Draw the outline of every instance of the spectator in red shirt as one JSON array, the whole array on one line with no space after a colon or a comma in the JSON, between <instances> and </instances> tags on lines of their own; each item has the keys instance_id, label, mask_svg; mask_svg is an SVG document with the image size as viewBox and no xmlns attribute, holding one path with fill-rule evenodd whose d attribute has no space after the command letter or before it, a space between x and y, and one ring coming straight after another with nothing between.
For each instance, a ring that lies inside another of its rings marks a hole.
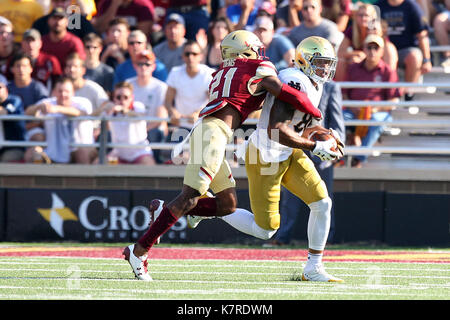
<instances>
[{"instance_id":1,"label":"spectator in red shirt","mask_svg":"<svg viewBox=\"0 0 450 320\"><path fill-rule=\"evenodd\" d=\"M347 74L346 81L379 82L398 82L398 76L396 70L392 70L382 59L385 45L383 38L374 34L369 34L364 41L363 48L366 57L362 62L349 65ZM401 94L399 90L395 88L347 88L343 90L344 100L388 101L397 102ZM391 111L394 107L374 107L369 106L360 108L344 108L344 120L351 120L356 119L361 120L388 121L392 121ZM367 147L373 146L377 141L384 129L383 126L357 126L350 136L346 143ZM352 167L361 167L363 162L367 161L367 156L363 155L359 155L352 158Z\"/></svg>"},{"instance_id":2,"label":"spectator in red shirt","mask_svg":"<svg viewBox=\"0 0 450 320\"><path fill-rule=\"evenodd\" d=\"M68 22L68 18L65 11L61 8L56 8L51 14L48 20L48 24L50 32L42 37L42 51L56 56L60 63L62 68L64 68L65 62L68 55L74 52L78 53L82 59L85 59L85 52L83 43L81 39L67 31Z\"/></svg>"},{"instance_id":3,"label":"spectator in red shirt","mask_svg":"<svg viewBox=\"0 0 450 320\"><path fill-rule=\"evenodd\" d=\"M68 15L69 19L68 27L68 31L72 33L81 39L86 35L90 33L95 31L91 23L87 18L86 13L83 12L83 6L82 2L86 2L83 0L77 0L76 3L70 0L51 0L52 11L38 19L33 22L31 28L38 30L42 36L46 35L49 31L48 20L51 15L56 8L60 8L64 10Z\"/></svg>"},{"instance_id":4,"label":"spectator in red shirt","mask_svg":"<svg viewBox=\"0 0 450 320\"><path fill-rule=\"evenodd\" d=\"M32 78L41 82L46 86L50 92L52 85L56 78L62 75L62 71L61 66L57 58L53 55L41 51L42 45L41 34L35 29L29 29L24 32L21 44L21 48L23 52L31 57L33 61L33 69Z\"/></svg>"},{"instance_id":5,"label":"spectator in red shirt","mask_svg":"<svg viewBox=\"0 0 450 320\"><path fill-rule=\"evenodd\" d=\"M154 7L152 1L148 0L103 0L98 2L97 15L91 20L98 33L104 33L108 27L110 21L118 17L125 18L132 29L139 29L145 33L148 38L151 35L154 21Z\"/></svg>"}]
</instances>

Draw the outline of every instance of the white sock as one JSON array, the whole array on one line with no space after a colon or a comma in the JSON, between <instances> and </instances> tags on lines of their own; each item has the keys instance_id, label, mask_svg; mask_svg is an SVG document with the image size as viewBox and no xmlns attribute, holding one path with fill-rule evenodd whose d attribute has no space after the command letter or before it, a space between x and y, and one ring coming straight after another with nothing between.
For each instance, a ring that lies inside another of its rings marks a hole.
<instances>
[{"instance_id":1,"label":"white sock","mask_svg":"<svg viewBox=\"0 0 450 320\"><path fill-rule=\"evenodd\" d=\"M254 219L254 215L249 211L241 208L237 208L235 212L231 214L221 217L220 218L229 224L236 229L242 232L264 240L270 239L277 230L267 230L263 229L257 225Z\"/></svg>"},{"instance_id":2,"label":"white sock","mask_svg":"<svg viewBox=\"0 0 450 320\"><path fill-rule=\"evenodd\" d=\"M322 259L323 255L322 253L318 254L315 254L308 252L308 259L306 264L305 269L309 269L313 268L322 264Z\"/></svg>"}]
</instances>

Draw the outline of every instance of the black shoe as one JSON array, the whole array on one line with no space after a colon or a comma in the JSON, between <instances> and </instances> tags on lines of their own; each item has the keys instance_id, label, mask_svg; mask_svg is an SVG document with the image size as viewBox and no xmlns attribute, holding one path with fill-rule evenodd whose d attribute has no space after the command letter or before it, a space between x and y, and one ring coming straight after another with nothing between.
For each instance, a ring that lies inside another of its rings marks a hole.
<instances>
[{"instance_id":1,"label":"black shoe","mask_svg":"<svg viewBox=\"0 0 450 320\"><path fill-rule=\"evenodd\" d=\"M415 97L415 94L407 93L405 93L404 98L405 101L413 101Z\"/></svg>"},{"instance_id":2,"label":"black shoe","mask_svg":"<svg viewBox=\"0 0 450 320\"><path fill-rule=\"evenodd\" d=\"M351 167L360 168L362 167L362 163L361 160L354 158L353 158L351 162Z\"/></svg>"}]
</instances>

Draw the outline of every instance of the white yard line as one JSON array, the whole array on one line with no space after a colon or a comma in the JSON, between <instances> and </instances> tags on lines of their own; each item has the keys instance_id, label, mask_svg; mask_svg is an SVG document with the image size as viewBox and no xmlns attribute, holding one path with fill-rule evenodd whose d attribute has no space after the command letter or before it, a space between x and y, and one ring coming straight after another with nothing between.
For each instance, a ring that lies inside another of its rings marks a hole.
<instances>
[{"instance_id":1,"label":"white yard line","mask_svg":"<svg viewBox=\"0 0 450 320\"><path fill-rule=\"evenodd\" d=\"M192 263L204 262L206 264L213 263L219 263L225 261L233 262L237 265L248 262L255 263L255 262L279 264L298 264L306 262L307 258L305 254L304 260L267 260L251 259L247 260L205 259L162 259L160 258L151 260L150 258L149 263L153 261L165 261L169 262L178 261L182 261L187 264ZM25 257L29 261L45 259L75 260L79 259L113 261L123 261L123 258L114 258L71 256L32 256L28 257L6 256L0 256L0 263L5 260L18 261L23 261ZM415 264L446 265L450 264L445 262L436 262L416 261L412 262L404 261L399 261L389 262L374 260L349 261L331 260L327 260L327 256L324 256L323 260L325 264L329 263L350 264L365 264L369 263L374 264L386 263L405 264ZM430 260L436 260L436 258L430 258ZM332 259L331 255L329 259Z\"/></svg>"},{"instance_id":2,"label":"white yard line","mask_svg":"<svg viewBox=\"0 0 450 320\"><path fill-rule=\"evenodd\" d=\"M74 270L73 268L76 264L64 269L54 269L54 270L34 268L14 268L13 270L10 268L0 268L0 272L5 271L9 272L13 271L28 272L43 272L64 273L77 271L80 275L88 273L107 273L111 274L130 273L132 269L126 270L108 270L80 269ZM297 273L287 272L274 273L262 272L246 272L224 271L210 272L212 271L182 271L170 270L169 273L173 275L179 274L196 275L240 275L244 276L248 275L253 276L260 276L262 275L267 276L271 275L278 276L292 276ZM374 270L369 268L365 274L346 274L338 273L337 276L348 277L370 277L373 271ZM380 274L380 278L393 278L416 279L417 275L396 275ZM420 278L427 279L450 279L450 276L427 275L420 275ZM149 270L150 274L168 274L168 271L155 271ZM382 272L381 268L378 272Z\"/></svg>"},{"instance_id":3,"label":"white yard line","mask_svg":"<svg viewBox=\"0 0 450 320\"><path fill-rule=\"evenodd\" d=\"M46 291L66 291L68 295L49 295L46 293L41 295L37 294L24 295L16 294L0 294L0 298L25 298L32 299L36 298L41 299L56 299L59 297L64 299L73 298L77 299L84 298L99 298L96 293L105 294L102 298L121 299L124 297L137 298L141 295L190 295L194 294L198 296L214 296L226 294L269 294L270 296L291 295L300 295L304 294L313 295L342 295L386 296L388 292L374 292L374 290L378 290L382 291L383 288L372 289L364 288L360 288L362 290L369 290L366 292L351 292L344 290L335 290L321 291L318 287L308 288L304 287L291 289L269 288L250 289L246 288L245 289L215 288L210 290L196 289L170 289L166 290L162 289L106 289L98 288L76 289L69 289L66 287L46 287ZM420 297L415 293L409 293L389 292L389 296L399 296ZM1 290L9 289L18 290L16 289L29 290L33 288L24 286L20 287L12 286L0 286ZM341 286L336 286L331 289L337 288ZM78 296L74 292L79 292ZM353 291L358 288L352 288ZM409 290L412 288L403 288Z\"/></svg>"},{"instance_id":4,"label":"white yard line","mask_svg":"<svg viewBox=\"0 0 450 320\"><path fill-rule=\"evenodd\" d=\"M256 268L279 269L281 266L273 266L261 264L242 264L238 265L232 264L194 264L186 263L186 260L181 260L183 264L178 263L174 264L159 263L153 261L149 261L149 268L156 267L173 267L178 268L189 267L200 267L235 268L241 269L250 268ZM50 262L24 261L22 257L19 261L4 261L0 260L0 266L15 265L56 265L71 265L69 266L78 265L82 266L85 265L92 265L92 262L75 262L71 261L65 262ZM354 269L366 271L372 270L372 268L361 268L357 266L343 267L337 267L327 266L330 262L325 262L324 264L328 270L345 270ZM415 268L380 268L384 271L423 271L423 266L418 266ZM111 263L95 263L95 265L102 266L128 266L127 262L123 260L119 262ZM303 266L299 262L294 266L283 266L284 269L299 269ZM450 266L445 269L432 269L433 271L450 272ZM332 262L340 264L349 262ZM434 264L432 265L441 266L441 264L432 263Z\"/></svg>"}]
</instances>

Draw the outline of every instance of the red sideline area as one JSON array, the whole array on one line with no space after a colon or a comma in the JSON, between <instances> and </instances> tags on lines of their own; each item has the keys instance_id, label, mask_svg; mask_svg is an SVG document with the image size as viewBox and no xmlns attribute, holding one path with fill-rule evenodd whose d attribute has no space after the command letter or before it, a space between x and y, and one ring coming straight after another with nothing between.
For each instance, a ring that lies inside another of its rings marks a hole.
<instances>
[{"instance_id":1,"label":"red sideline area","mask_svg":"<svg viewBox=\"0 0 450 320\"><path fill-rule=\"evenodd\" d=\"M176 248L154 247L149 254L149 259L194 259L245 260L261 260L304 261L306 260L307 251L303 249L245 249L221 248ZM450 263L450 252L438 251L392 251L348 250L325 250L324 261L387 262L407 262L411 263L415 262L434 263ZM122 252L123 248L119 247L112 248L98 247L0 247L0 257L5 256L19 256L23 257L42 256L88 257L93 258L122 258Z\"/></svg>"}]
</instances>

